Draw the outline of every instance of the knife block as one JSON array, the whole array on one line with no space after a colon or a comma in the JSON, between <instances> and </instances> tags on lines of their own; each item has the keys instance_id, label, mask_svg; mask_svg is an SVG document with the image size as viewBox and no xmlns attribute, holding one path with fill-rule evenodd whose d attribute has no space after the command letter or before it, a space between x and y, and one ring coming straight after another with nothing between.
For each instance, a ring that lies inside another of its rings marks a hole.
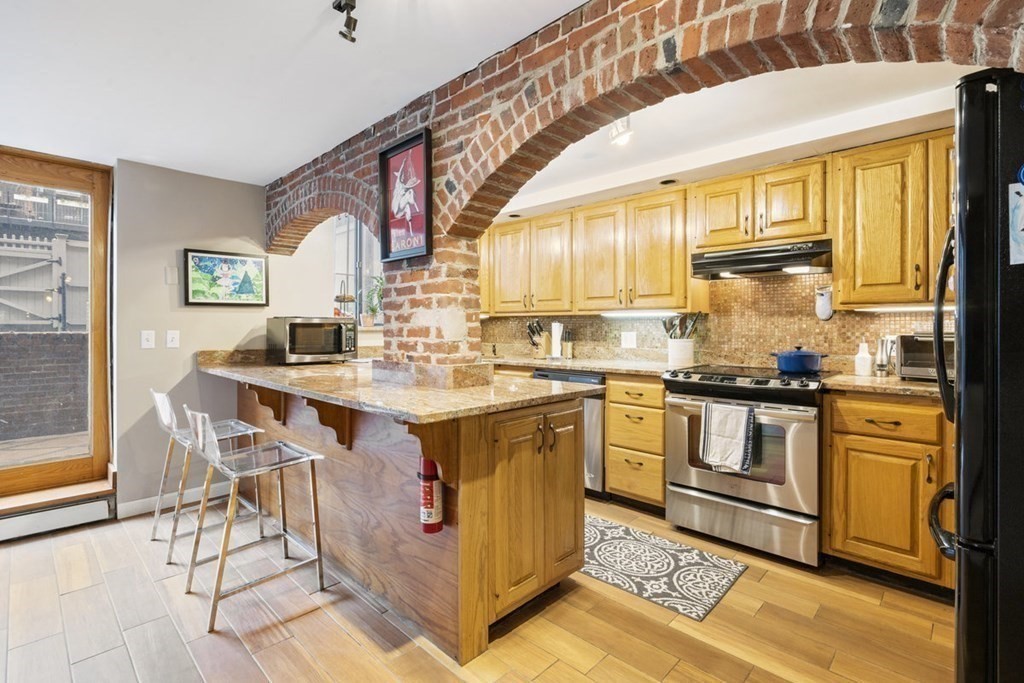
<instances>
[{"instance_id":1,"label":"knife block","mask_svg":"<svg viewBox=\"0 0 1024 683\"><path fill-rule=\"evenodd\" d=\"M539 359L547 358L551 353L552 346L550 332L544 331L537 340L539 345L533 349L533 357Z\"/></svg>"}]
</instances>

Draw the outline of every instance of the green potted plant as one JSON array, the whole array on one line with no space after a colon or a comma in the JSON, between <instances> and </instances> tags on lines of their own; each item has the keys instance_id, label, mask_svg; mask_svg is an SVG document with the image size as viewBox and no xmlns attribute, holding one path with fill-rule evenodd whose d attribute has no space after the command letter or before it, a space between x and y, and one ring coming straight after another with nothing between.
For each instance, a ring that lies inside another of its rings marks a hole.
<instances>
[{"instance_id":1,"label":"green potted plant","mask_svg":"<svg viewBox=\"0 0 1024 683\"><path fill-rule=\"evenodd\" d=\"M375 324L376 318L382 307L383 291L385 283L385 279L383 275L378 275L371 278L371 285L366 289L364 297L364 312L361 316L361 325L365 327L370 327Z\"/></svg>"}]
</instances>

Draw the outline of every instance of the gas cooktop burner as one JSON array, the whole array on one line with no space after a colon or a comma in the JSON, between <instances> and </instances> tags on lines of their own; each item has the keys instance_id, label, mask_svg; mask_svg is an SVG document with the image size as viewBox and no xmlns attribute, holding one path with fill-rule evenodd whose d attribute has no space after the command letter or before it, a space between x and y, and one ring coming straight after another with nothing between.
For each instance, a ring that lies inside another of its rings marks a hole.
<instances>
[{"instance_id":1,"label":"gas cooktop burner","mask_svg":"<svg viewBox=\"0 0 1024 683\"><path fill-rule=\"evenodd\" d=\"M671 393L754 400L771 396L779 398L788 397L787 402L791 402L799 396L805 397L800 402L812 401L821 387L821 380L835 373L819 373L807 374L781 373L777 369L739 366L702 365L668 371L662 377L667 390Z\"/></svg>"}]
</instances>

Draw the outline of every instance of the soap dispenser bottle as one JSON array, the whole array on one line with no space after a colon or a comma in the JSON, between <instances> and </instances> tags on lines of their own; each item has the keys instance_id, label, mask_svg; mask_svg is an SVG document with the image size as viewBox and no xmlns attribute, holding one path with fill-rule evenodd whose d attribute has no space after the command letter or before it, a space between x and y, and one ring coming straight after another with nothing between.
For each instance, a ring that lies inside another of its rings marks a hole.
<instances>
[{"instance_id":1,"label":"soap dispenser bottle","mask_svg":"<svg viewBox=\"0 0 1024 683\"><path fill-rule=\"evenodd\" d=\"M868 344L864 338L859 345L859 350L855 357L855 372L856 376L865 377L870 377L873 373L873 358L869 350Z\"/></svg>"}]
</instances>

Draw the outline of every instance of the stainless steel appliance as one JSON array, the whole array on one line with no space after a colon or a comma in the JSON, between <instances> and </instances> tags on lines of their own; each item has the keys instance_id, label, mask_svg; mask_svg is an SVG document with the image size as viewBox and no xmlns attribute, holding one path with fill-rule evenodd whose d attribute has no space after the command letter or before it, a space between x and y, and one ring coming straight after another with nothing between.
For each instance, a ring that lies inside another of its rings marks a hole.
<instances>
[{"instance_id":1,"label":"stainless steel appliance","mask_svg":"<svg viewBox=\"0 0 1024 683\"><path fill-rule=\"evenodd\" d=\"M665 373L662 377L669 394L666 400L666 517L671 523L815 566L819 564L819 400L822 374L806 375L783 374L774 369L731 366L699 366ZM699 459L703 407L708 403L752 406L755 410L755 457L749 476L714 471Z\"/></svg>"},{"instance_id":2,"label":"stainless steel appliance","mask_svg":"<svg viewBox=\"0 0 1024 683\"><path fill-rule=\"evenodd\" d=\"M274 317L267 320L267 340L268 360L275 363L290 364L339 362L357 357L357 340L358 328L355 320L345 318L319 317Z\"/></svg>"},{"instance_id":3,"label":"stainless steel appliance","mask_svg":"<svg viewBox=\"0 0 1024 683\"><path fill-rule=\"evenodd\" d=\"M937 336L943 332L942 309L950 267L955 265L956 379L952 382L947 368L952 362L943 345L935 345L937 378L947 417L956 424L955 477L932 500L929 517L931 532L943 556L956 562L955 636L957 681L1021 681L1020 640L1024 627L1024 525L1020 502L1024 488L1024 400L1024 297L1024 201L1024 76L1009 70L989 70L963 77L956 89L956 167L955 226L947 236L936 280L934 325ZM940 504L951 498L956 513L954 532L940 528Z\"/></svg>"},{"instance_id":4,"label":"stainless steel appliance","mask_svg":"<svg viewBox=\"0 0 1024 683\"><path fill-rule=\"evenodd\" d=\"M584 454L585 488L589 493L604 497L604 395L584 397L584 436L585 450ZM603 386L605 382L604 374L573 372L537 369L533 374L533 378L554 381L572 382Z\"/></svg>"},{"instance_id":5,"label":"stainless steel appliance","mask_svg":"<svg viewBox=\"0 0 1024 683\"><path fill-rule=\"evenodd\" d=\"M897 335L895 345L895 369L898 376L904 379L921 379L936 380L936 362L935 337L933 333L924 334ZM942 338L942 343L945 347L944 352L945 357L954 358L955 337L954 333L943 333Z\"/></svg>"}]
</instances>

